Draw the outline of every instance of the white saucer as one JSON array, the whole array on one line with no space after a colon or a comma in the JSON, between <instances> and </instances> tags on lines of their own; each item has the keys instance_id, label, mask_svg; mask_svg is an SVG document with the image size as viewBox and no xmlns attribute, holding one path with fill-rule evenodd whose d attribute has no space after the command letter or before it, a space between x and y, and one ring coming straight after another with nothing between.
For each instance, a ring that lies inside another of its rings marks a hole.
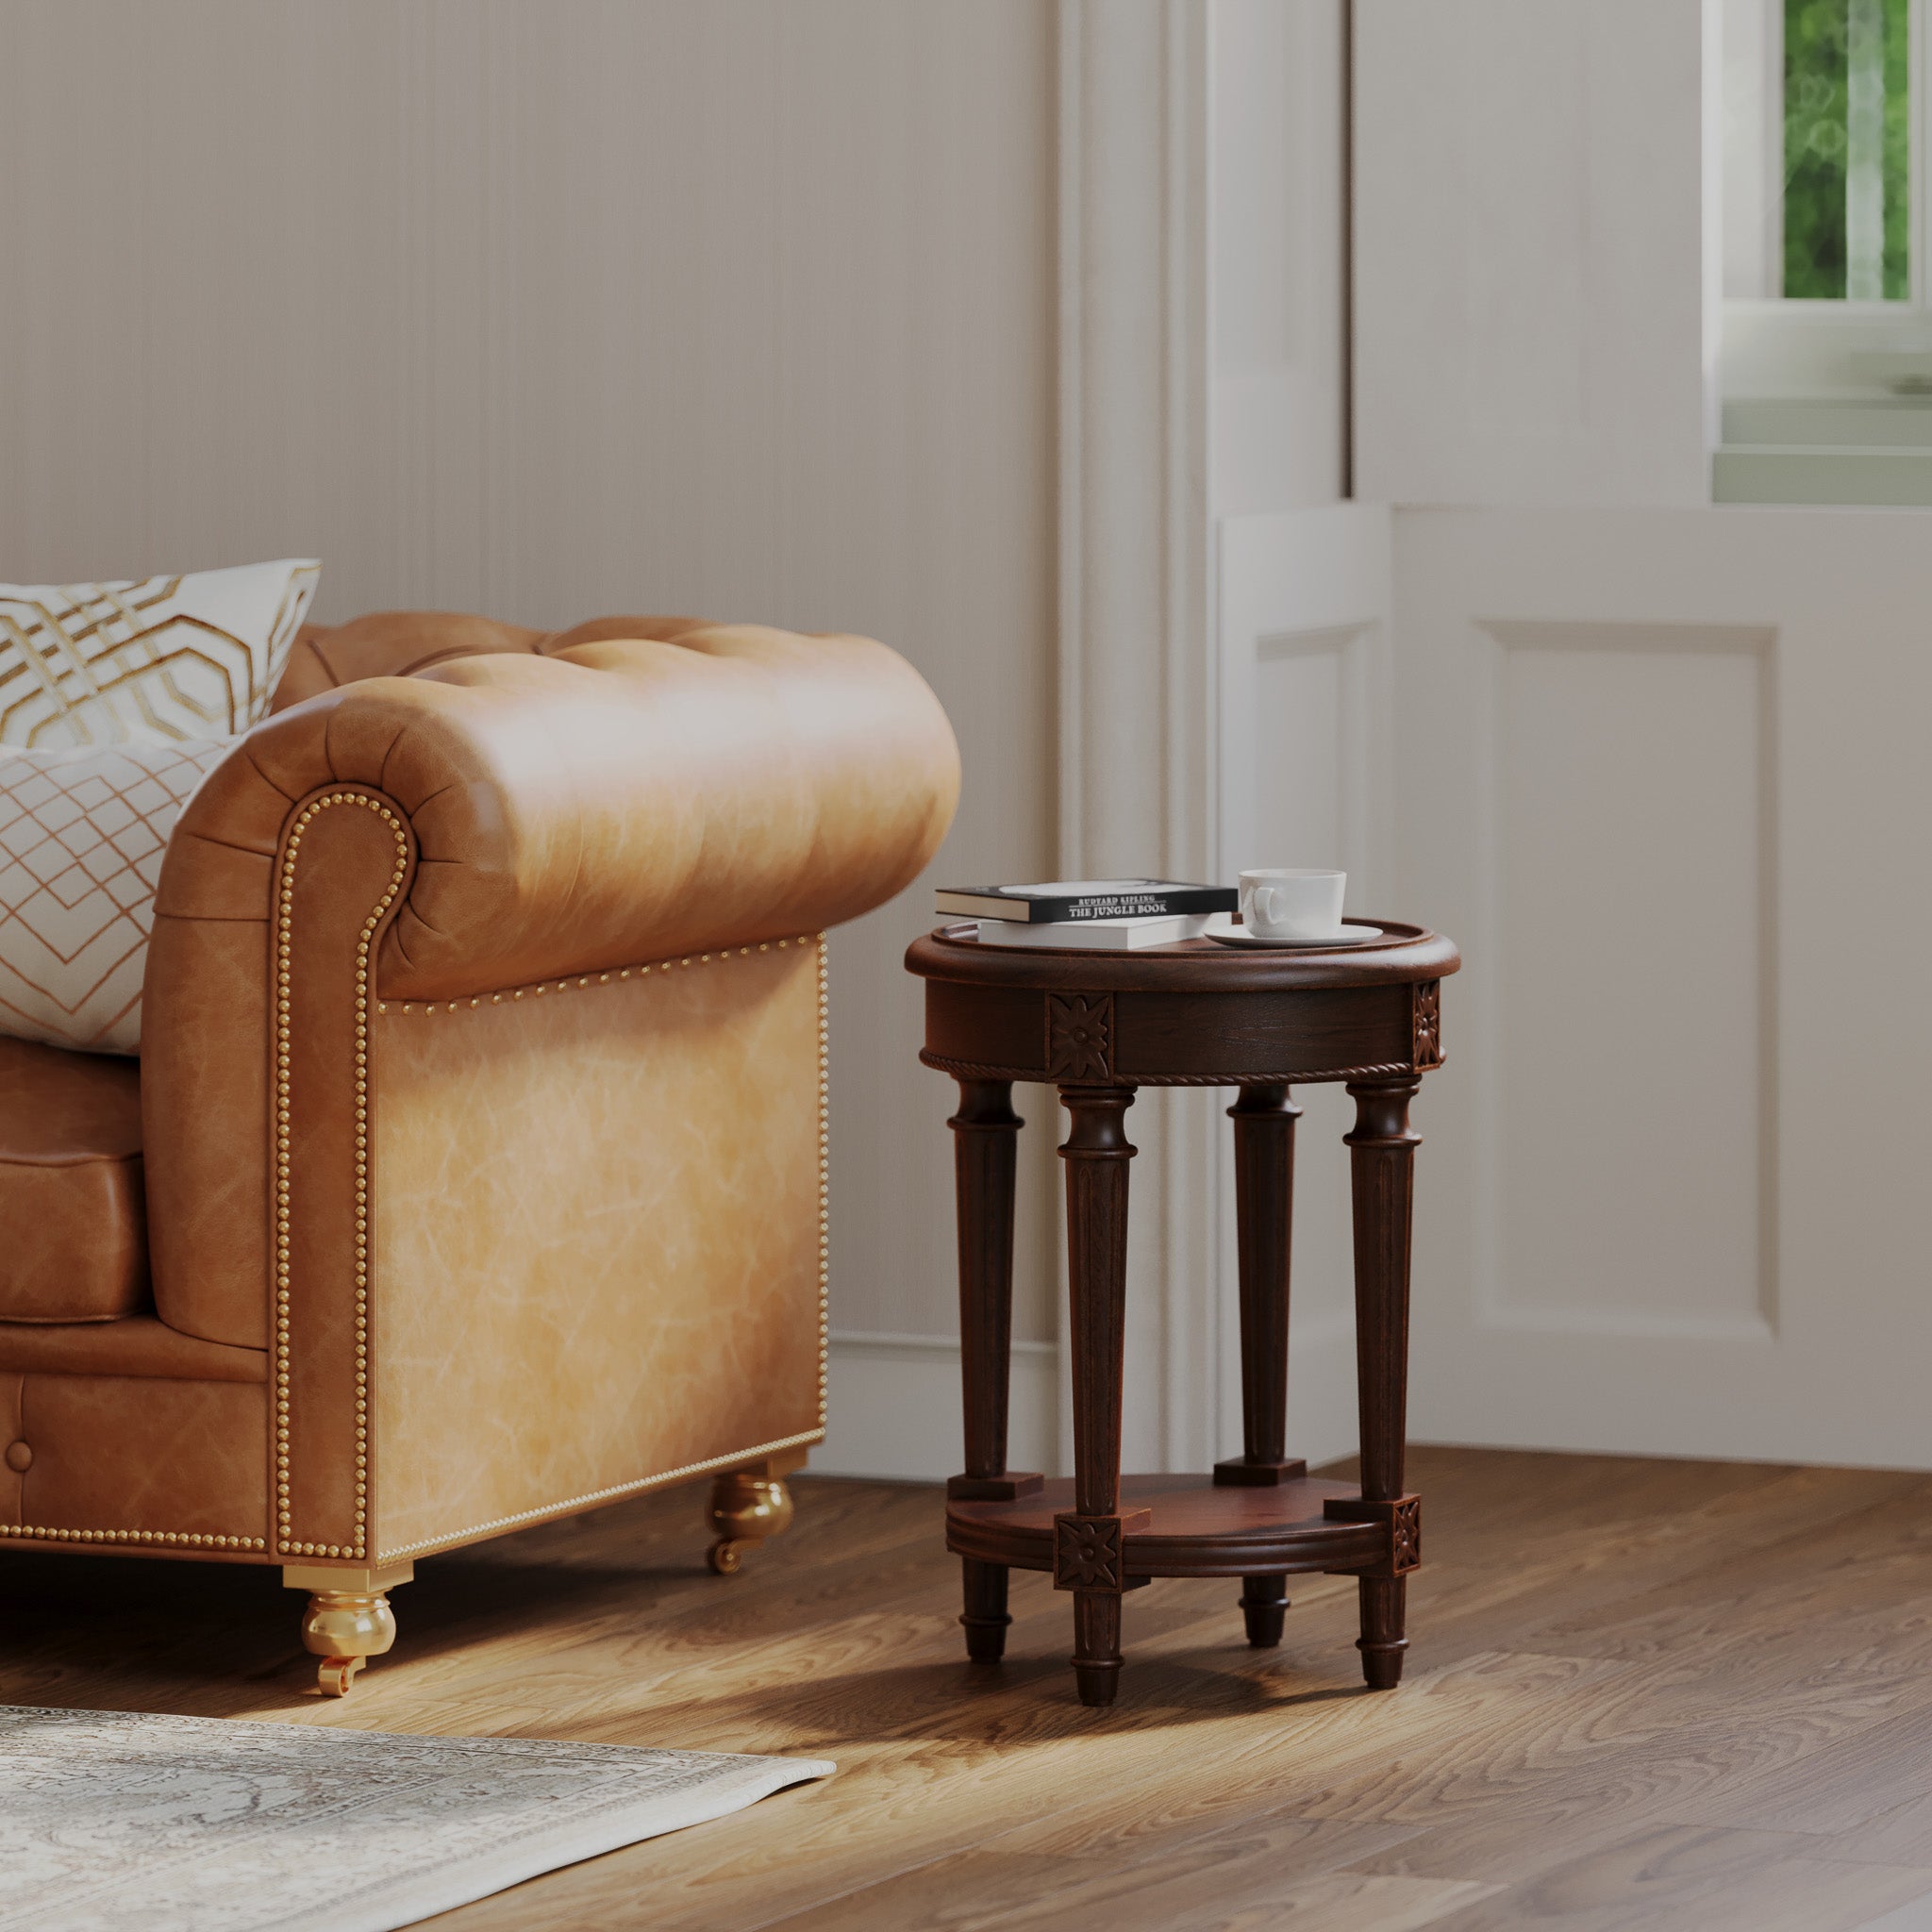
<instances>
[{"instance_id":1,"label":"white saucer","mask_svg":"<svg viewBox=\"0 0 1932 1932\"><path fill-rule=\"evenodd\" d=\"M1358 946L1383 941L1388 937L1379 927L1344 922L1336 934L1323 939L1274 939L1249 933L1223 914L1205 928L1202 937L1228 945L1286 949L1319 950Z\"/></svg>"}]
</instances>

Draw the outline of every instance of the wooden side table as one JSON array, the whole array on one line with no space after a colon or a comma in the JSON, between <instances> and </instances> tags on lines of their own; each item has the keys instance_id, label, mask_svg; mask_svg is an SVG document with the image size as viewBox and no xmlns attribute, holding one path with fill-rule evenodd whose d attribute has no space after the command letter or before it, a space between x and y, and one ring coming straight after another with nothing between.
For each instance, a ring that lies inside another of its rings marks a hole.
<instances>
[{"instance_id":1,"label":"wooden side table","mask_svg":"<svg viewBox=\"0 0 1932 1932\"><path fill-rule=\"evenodd\" d=\"M1403 1668L1405 1580L1420 1558L1420 1502L1403 1487L1413 1149L1407 1110L1424 1074L1441 1064L1439 984L1461 963L1452 942L1412 925L1372 921L1383 942L1330 951L1231 949L1205 940L1124 954L982 945L973 925L943 927L912 942L905 963L927 983L924 1062L956 1077L961 1102L955 1117L966 1470L948 1483L947 1546L962 1558L967 1651L975 1661L997 1662L1004 1651L1009 1569L1047 1570L1074 1596L1076 1683L1084 1704L1111 1704L1119 1682L1122 1594L1155 1576L1238 1576L1250 1643L1279 1642L1291 1572L1350 1574L1359 1577L1362 1664L1370 1687L1393 1689ZM1128 1172L1124 1114L1141 1086L1233 1086L1244 1426L1244 1452L1206 1475L1120 1475ZM1294 1084L1342 1081L1357 1103L1352 1156L1361 1484L1312 1481L1285 1450ZM1015 1080L1056 1085L1072 1120L1065 1145L1075 1477L1054 1483L1006 1467L1016 1149Z\"/></svg>"}]
</instances>

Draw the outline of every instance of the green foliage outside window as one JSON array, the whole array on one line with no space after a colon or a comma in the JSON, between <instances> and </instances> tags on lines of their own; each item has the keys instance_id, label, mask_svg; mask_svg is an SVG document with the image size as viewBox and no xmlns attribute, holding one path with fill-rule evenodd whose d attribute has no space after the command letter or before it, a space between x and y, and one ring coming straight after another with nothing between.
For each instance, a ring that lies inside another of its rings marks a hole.
<instances>
[{"instance_id":1,"label":"green foliage outside window","mask_svg":"<svg viewBox=\"0 0 1932 1932\"><path fill-rule=\"evenodd\" d=\"M1847 215L1858 193L1882 192L1882 264L1869 264L1866 293L1876 295L1870 271L1875 268L1885 300L1909 298L1909 63L1908 0L1785 0L1784 292L1787 297L1843 299L1847 294L1858 218ZM1861 57L1866 89L1882 77L1882 104L1868 99L1863 149L1853 113L1855 52Z\"/></svg>"}]
</instances>

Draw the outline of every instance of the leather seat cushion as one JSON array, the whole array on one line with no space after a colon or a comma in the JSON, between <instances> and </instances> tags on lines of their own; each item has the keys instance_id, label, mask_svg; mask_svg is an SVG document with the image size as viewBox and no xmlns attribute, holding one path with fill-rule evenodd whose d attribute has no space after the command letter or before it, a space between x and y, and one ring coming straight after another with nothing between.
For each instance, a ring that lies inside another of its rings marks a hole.
<instances>
[{"instance_id":1,"label":"leather seat cushion","mask_svg":"<svg viewBox=\"0 0 1932 1932\"><path fill-rule=\"evenodd\" d=\"M108 1322L143 1308L147 1300L148 1274L143 1202L139 1062L132 1059L79 1053L0 1035L0 1323Z\"/></svg>"}]
</instances>

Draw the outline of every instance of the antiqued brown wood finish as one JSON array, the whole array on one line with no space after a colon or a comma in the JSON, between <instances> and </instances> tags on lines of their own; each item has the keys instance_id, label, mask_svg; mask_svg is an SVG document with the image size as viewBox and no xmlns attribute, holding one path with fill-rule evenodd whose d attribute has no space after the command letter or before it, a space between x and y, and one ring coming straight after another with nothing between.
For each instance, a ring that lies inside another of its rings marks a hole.
<instances>
[{"instance_id":1,"label":"antiqued brown wood finish","mask_svg":"<svg viewBox=\"0 0 1932 1932\"><path fill-rule=\"evenodd\" d=\"M980 944L974 926L943 927L908 949L908 969L926 980L926 1063L959 1080L957 1142L966 1470L948 1484L947 1545L962 1561L968 1656L991 1663L1004 1654L1009 1569L1047 1570L1074 1601L1076 1688L1086 1705L1112 1704L1120 1678L1122 1594L1154 1576L1239 1576L1249 1643L1272 1648L1284 1635L1288 1574L1323 1570L1358 1577L1362 1673L1372 1689L1393 1688L1403 1669L1406 1578L1420 1561L1420 1502L1403 1489L1413 1148L1407 1109L1424 1073L1442 1063L1440 981L1460 965L1454 944L1418 927L1379 921L1383 942L1337 952L1231 950L1202 941L1134 953L1054 952ZM1120 1476L1129 1145L1124 1115L1141 1085L1233 1085L1243 1395L1243 1452L1206 1476ZM1295 1082L1345 1081L1358 1112L1351 1134L1362 1478L1357 1486L1311 1484L1285 1443ZM1072 1122L1065 1144L1075 1474L1070 1485L1006 1470L1006 1390L1009 1365L1015 1079L1055 1084Z\"/></svg>"},{"instance_id":2,"label":"antiqued brown wood finish","mask_svg":"<svg viewBox=\"0 0 1932 1932\"><path fill-rule=\"evenodd\" d=\"M1224 1485L1275 1485L1306 1474L1306 1463L1285 1457L1294 1125L1300 1114L1285 1084L1247 1086L1229 1112L1234 1127L1243 1409L1243 1454L1216 1467L1215 1481ZM1271 1648L1281 1641L1288 1606L1283 1574L1247 1576L1241 1601L1250 1644Z\"/></svg>"},{"instance_id":3,"label":"antiqued brown wood finish","mask_svg":"<svg viewBox=\"0 0 1932 1932\"><path fill-rule=\"evenodd\" d=\"M1404 1496L1409 1276L1414 1150L1420 1139L1408 1128L1407 1107L1420 1083L1412 1078L1350 1084L1347 1091L1357 1103L1357 1125L1349 1135L1354 1213L1357 1372L1363 1505L1389 1505L1401 1498L1408 1505L1404 1520L1411 1531L1407 1562L1394 1539L1396 1513L1387 1518L1391 1539L1388 1570L1379 1576L1364 1575L1360 1585L1364 1674L1372 1688L1392 1688L1399 1680L1405 1650L1404 1611L1407 1570L1414 1567L1419 1541L1419 1503Z\"/></svg>"},{"instance_id":4,"label":"antiqued brown wood finish","mask_svg":"<svg viewBox=\"0 0 1932 1932\"><path fill-rule=\"evenodd\" d=\"M1120 1513L1136 1524L1121 1553L1121 1579L1174 1575L1237 1577L1362 1570L1384 1562L1391 1545L1387 1523L1341 1520L1325 1512L1329 1502L1359 1503L1357 1486L1299 1479L1271 1488L1229 1487L1194 1474L1128 1475L1119 1480ZM975 1556L999 1550L1014 1568L1059 1573L1059 1524L1074 1521L1077 1481L1058 1480L1014 1505L951 1502L947 1511L950 1547Z\"/></svg>"},{"instance_id":5,"label":"antiqued brown wood finish","mask_svg":"<svg viewBox=\"0 0 1932 1932\"><path fill-rule=\"evenodd\" d=\"M1016 1151L1017 1135L1024 1123L1011 1108L1011 1082L960 1080L958 1109L948 1124L954 1132L961 1335L973 1338L961 1352L964 1368L965 1468L950 1493L962 1496L1012 1497L1024 1483L1038 1487L1039 1477L1011 1477L1006 1472L1009 1380ZM963 1558L964 1608L960 1618L974 1660L996 1663L1003 1654L1008 1618L1007 1567Z\"/></svg>"},{"instance_id":6,"label":"antiqued brown wood finish","mask_svg":"<svg viewBox=\"0 0 1932 1932\"><path fill-rule=\"evenodd\" d=\"M1113 1702L1120 1668L1120 1598L1124 1586L1124 1537L1147 1522L1146 1511L1121 1512L1119 1490L1124 1332L1128 1164L1136 1151L1124 1137L1124 1113L1134 1098L1132 1089L1067 1087L1059 1091L1073 1125L1059 1152L1066 1166L1074 1464L1072 1507L1054 1515L1056 1585L1074 1593L1076 1641L1073 1661L1083 1703L1099 1706ZM1070 1048L1069 1058L1098 1057L1103 1034L1095 1033L1084 1047ZM1102 1003L1049 996L1050 1010L1071 1006L1089 1011Z\"/></svg>"}]
</instances>

